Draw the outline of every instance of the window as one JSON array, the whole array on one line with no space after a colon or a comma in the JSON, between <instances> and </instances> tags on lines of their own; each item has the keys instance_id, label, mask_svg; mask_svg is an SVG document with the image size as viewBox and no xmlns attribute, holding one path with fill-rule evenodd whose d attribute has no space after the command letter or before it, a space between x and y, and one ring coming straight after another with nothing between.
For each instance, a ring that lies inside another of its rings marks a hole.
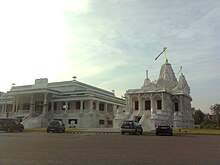
<instances>
[{"instance_id":1,"label":"window","mask_svg":"<svg viewBox=\"0 0 220 165\"><path fill-rule=\"evenodd\" d=\"M157 100L157 109L162 109L162 100Z\"/></svg>"},{"instance_id":2,"label":"window","mask_svg":"<svg viewBox=\"0 0 220 165\"><path fill-rule=\"evenodd\" d=\"M43 110L43 101L36 101L35 104L35 110Z\"/></svg>"},{"instance_id":3,"label":"window","mask_svg":"<svg viewBox=\"0 0 220 165\"><path fill-rule=\"evenodd\" d=\"M93 108L91 109L96 110L96 104L97 103L93 102Z\"/></svg>"},{"instance_id":4,"label":"window","mask_svg":"<svg viewBox=\"0 0 220 165\"><path fill-rule=\"evenodd\" d=\"M99 104L99 111L104 111L104 104Z\"/></svg>"},{"instance_id":5,"label":"window","mask_svg":"<svg viewBox=\"0 0 220 165\"><path fill-rule=\"evenodd\" d=\"M30 110L30 103L23 103L22 108L24 110Z\"/></svg>"},{"instance_id":6,"label":"window","mask_svg":"<svg viewBox=\"0 0 220 165\"><path fill-rule=\"evenodd\" d=\"M13 105L11 104L7 104L6 107L7 112L8 112L12 111L13 107Z\"/></svg>"},{"instance_id":7,"label":"window","mask_svg":"<svg viewBox=\"0 0 220 165\"><path fill-rule=\"evenodd\" d=\"M57 102L54 102L54 110L57 110Z\"/></svg>"},{"instance_id":8,"label":"window","mask_svg":"<svg viewBox=\"0 0 220 165\"><path fill-rule=\"evenodd\" d=\"M73 124L71 123L77 124L77 119L69 119L68 123L71 124Z\"/></svg>"},{"instance_id":9,"label":"window","mask_svg":"<svg viewBox=\"0 0 220 165\"><path fill-rule=\"evenodd\" d=\"M105 121L103 120L99 120L99 124L102 125L106 124L105 123Z\"/></svg>"},{"instance_id":10,"label":"window","mask_svg":"<svg viewBox=\"0 0 220 165\"><path fill-rule=\"evenodd\" d=\"M112 120L108 120L107 123L108 121L108 125L113 125L113 124Z\"/></svg>"},{"instance_id":11,"label":"window","mask_svg":"<svg viewBox=\"0 0 220 165\"><path fill-rule=\"evenodd\" d=\"M81 105L80 101L77 101L76 104L76 109L79 110L80 109L80 105Z\"/></svg>"},{"instance_id":12,"label":"window","mask_svg":"<svg viewBox=\"0 0 220 165\"><path fill-rule=\"evenodd\" d=\"M151 110L151 102L152 101L149 100L145 101L145 110Z\"/></svg>"},{"instance_id":13,"label":"window","mask_svg":"<svg viewBox=\"0 0 220 165\"><path fill-rule=\"evenodd\" d=\"M51 103L52 102L49 102L48 107L48 111L51 111L52 108Z\"/></svg>"},{"instance_id":14,"label":"window","mask_svg":"<svg viewBox=\"0 0 220 165\"><path fill-rule=\"evenodd\" d=\"M175 102L175 111L179 111L179 107L178 102Z\"/></svg>"},{"instance_id":15,"label":"window","mask_svg":"<svg viewBox=\"0 0 220 165\"><path fill-rule=\"evenodd\" d=\"M139 104L139 102L137 101L135 101L135 110L138 110Z\"/></svg>"}]
</instances>

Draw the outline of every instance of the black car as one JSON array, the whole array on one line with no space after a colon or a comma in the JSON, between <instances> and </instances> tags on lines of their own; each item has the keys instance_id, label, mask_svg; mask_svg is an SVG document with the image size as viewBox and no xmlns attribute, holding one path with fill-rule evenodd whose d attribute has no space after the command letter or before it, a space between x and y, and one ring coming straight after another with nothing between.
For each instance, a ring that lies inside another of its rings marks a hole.
<instances>
[{"instance_id":1,"label":"black car","mask_svg":"<svg viewBox=\"0 0 220 165\"><path fill-rule=\"evenodd\" d=\"M169 126L158 126L156 129L156 135L168 135L172 136L173 135L173 131L171 127Z\"/></svg>"},{"instance_id":2,"label":"black car","mask_svg":"<svg viewBox=\"0 0 220 165\"><path fill-rule=\"evenodd\" d=\"M65 125L62 121L58 120L51 120L48 124L47 130L48 134L50 131L55 132L65 132Z\"/></svg>"},{"instance_id":3,"label":"black car","mask_svg":"<svg viewBox=\"0 0 220 165\"><path fill-rule=\"evenodd\" d=\"M12 132L15 131L23 132L24 128L23 124L20 123L17 119L13 118L0 118L0 131Z\"/></svg>"},{"instance_id":4,"label":"black car","mask_svg":"<svg viewBox=\"0 0 220 165\"><path fill-rule=\"evenodd\" d=\"M135 134L140 133L138 134L143 134L143 130L141 125L138 124L138 122L131 120L127 120L123 121L123 122L121 126L121 133L124 134L124 133Z\"/></svg>"}]
</instances>

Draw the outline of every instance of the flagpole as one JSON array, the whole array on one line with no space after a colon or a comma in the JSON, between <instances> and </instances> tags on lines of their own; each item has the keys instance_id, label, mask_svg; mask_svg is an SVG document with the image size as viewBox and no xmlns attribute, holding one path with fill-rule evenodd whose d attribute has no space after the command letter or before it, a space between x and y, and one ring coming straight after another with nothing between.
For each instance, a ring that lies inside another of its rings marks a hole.
<instances>
[{"instance_id":1,"label":"flagpole","mask_svg":"<svg viewBox=\"0 0 220 165\"><path fill-rule=\"evenodd\" d=\"M165 60L164 58L165 62L169 61L167 59L166 51L167 47L164 47L164 56Z\"/></svg>"}]
</instances>

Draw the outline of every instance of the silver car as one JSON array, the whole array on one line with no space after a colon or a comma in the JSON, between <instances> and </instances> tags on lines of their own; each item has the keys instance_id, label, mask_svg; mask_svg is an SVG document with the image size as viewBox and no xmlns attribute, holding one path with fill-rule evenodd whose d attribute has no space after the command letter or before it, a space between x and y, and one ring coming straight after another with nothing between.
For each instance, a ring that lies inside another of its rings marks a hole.
<instances>
[{"instance_id":1,"label":"silver car","mask_svg":"<svg viewBox=\"0 0 220 165\"><path fill-rule=\"evenodd\" d=\"M136 133L140 134L143 134L143 130L141 125L139 124L138 123L138 122L131 120L126 120L122 123L121 128L121 132L122 134L126 133L133 134L138 134Z\"/></svg>"}]
</instances>

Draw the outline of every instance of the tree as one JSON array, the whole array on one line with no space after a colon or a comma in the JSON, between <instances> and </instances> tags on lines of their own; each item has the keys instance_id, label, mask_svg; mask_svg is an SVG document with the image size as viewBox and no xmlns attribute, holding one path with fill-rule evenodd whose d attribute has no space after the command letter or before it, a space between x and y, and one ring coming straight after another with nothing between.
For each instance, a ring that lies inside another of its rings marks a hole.
<instances>
[{"instance_id":1,"label":"tree","mask_svg":"<svg viewBox=\"0 0 220 165\"><path fill-rule=\"evenodd\" d=\"M220 126L220 104L215 104L215 105L210 107L210 109L212 113L212 114L216 115L216 121L219 126Z\"/></svg>"},{"instance_id":2,"label":"tree","mask_svg":"<svg viewBox=\"0 0 220 165\"><path fill-rule=\"evenodd\" d=\"M204 120L205 114L199 109L200 110L195 110L194 114L193 115L194 121L195 119L195 124L201 124Z\"/></svg>"}]
</instances>

